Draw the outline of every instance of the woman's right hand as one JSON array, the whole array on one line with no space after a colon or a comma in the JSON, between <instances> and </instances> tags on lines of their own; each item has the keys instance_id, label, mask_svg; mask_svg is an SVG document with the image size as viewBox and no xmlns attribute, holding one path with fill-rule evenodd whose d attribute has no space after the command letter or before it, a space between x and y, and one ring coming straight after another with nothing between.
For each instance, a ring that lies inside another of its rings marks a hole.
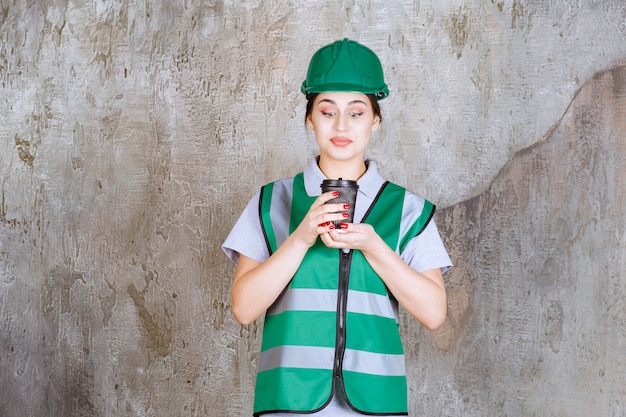
<instances>
[{"instance_id":1,"label":"woman's right hand","mask_svg":"<svg viewBox=\"0 0 626 417\"><path fill-rule=\"evenodd\" d=\"M347 216L347 211L350 207L346 204L342 203L332 204L325 204L330 200L338 196L340 192L334 191L330 191L320 195L311 206L307 214L293 233L294 237L300 240L309 247L313 246L320 235L329 232L335 228L333 221L343 221Z\"/></svg>"},{"instance_id":2,"label":"woman's right hand","mask_svg":"<svg viewBox=\"0 0 626 417\"><path fill-rule=\"evenodd\" d=\"M337 204L324 204L339 195L331 191L320 195L311 206L304 218L293 233L289 236L269 258L262 262L251 259L241 254L238 262L231 291L232 297L232 311L235 318L242 324L248 324L258 318L273 303L288 284L298 269L309 248L314 245L318 237L333 230L334 226L332 221L345 219L344 215L348 209L343 203Z\"/></svg>"}]
</instances>

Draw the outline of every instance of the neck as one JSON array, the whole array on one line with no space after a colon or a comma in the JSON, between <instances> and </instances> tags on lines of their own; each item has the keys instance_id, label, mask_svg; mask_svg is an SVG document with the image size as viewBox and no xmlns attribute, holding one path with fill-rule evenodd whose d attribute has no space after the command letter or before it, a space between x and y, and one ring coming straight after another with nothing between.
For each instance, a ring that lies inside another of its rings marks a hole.
<instances>
[{"instance_id":1,"label":"neck","mask_svg":"<svg viewBox=\"0 0 626 417\"><path fill-rule=\"evenodd\" d=\"M367 168L364 160L362 159L358 161L333 161L330 163L320 156L318 164L319 167L326 177L330 179L336 179L341 178L347 180L357 180L366 172Z\"/></svg>"}]
</instances>

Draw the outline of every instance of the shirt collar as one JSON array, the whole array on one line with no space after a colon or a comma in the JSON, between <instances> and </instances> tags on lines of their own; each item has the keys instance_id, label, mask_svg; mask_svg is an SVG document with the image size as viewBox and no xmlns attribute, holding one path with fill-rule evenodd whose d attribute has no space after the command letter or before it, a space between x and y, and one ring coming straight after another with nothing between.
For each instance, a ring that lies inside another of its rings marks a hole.
<instances>
[{"instance_id":1,"label":"shirt collar","mask_svg":"<svg viewBox=\"0 0 626 417\"><path fill-rule=\"evenodd\" d=\"M374 199L378 193L385 180L379 175L376 162L372 160L366 159L367 170L366 171L357 182L359 186L359 192L361 192L371 199ZM304 179L306 191L309 196L319 196L321 193L321 183L326 178L318 165L318 161L319 157L315 157L304 172Z\"/></svg>"}]
</instances>

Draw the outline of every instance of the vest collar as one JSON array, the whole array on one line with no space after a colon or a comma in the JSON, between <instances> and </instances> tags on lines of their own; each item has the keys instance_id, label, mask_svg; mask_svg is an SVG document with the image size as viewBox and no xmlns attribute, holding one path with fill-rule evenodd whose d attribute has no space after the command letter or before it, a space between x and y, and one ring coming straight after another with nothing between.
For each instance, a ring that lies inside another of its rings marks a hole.
<instances>
[{"instance_id":1,"label":"vest collar","mask_svg":"<svg viewBox=\"0 0 626 417\"><path fill-rule=\"evenodd\" d=\"M367 171L357 182L359 186L359 192L364 194L371 199L374 199L378 193L385 180L379 175L376 162L367 158L366 161ZM306 191L309 196L319 196L321 193L321 183L326 178L318 165L319 156L312 160L309 166L304 172L304 180Z\"/></svg>"}]
</instances>

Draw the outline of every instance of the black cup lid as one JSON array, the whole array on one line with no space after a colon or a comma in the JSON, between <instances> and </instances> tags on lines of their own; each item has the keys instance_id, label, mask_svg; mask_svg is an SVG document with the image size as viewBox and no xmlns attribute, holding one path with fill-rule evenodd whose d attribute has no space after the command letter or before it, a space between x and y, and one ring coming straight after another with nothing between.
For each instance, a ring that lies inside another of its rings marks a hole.
<instances>
[{"instance_id":1,"label":"black cup lid","mask_svg":"<svg viewBox=\"0 0 626 417\"><path fill-rule=\"evenodd\" d=\"M357 181L351 180L345 180L341 178L337 179L327 179L323 180L322 186L333 187L353 187L358 186Z\"/></svg>"}]
</instances>

